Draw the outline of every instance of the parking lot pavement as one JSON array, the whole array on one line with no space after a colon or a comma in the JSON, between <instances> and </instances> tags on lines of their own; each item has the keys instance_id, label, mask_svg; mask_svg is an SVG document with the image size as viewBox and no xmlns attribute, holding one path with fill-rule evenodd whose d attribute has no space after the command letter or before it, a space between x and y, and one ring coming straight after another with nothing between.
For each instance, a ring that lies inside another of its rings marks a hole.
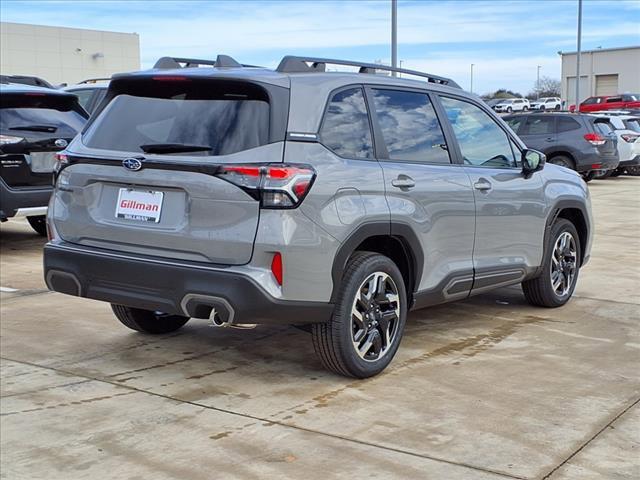
<instances>
[{"instance_id":1,"label":"parking lot pavement","mask_svg":"<svg viewBox=\"0 0 640 480\"><path fill-rule=\"evenodd\" d=\"M400 351L386 373L365 381L348 380L325 372L315 358L308 334L295 328L259 327L253 330L216 329L194 319L177 333L156 337L131 332L117 322L106 304L47 292L41 277L41 241L22 221L2 224L0 285L1 311L0 461L2 478L92 479L97 478L357 478L363 476L395 478L497 479L502 478L607 479L640 477L640 296L640 178L623 177L590 183L596 223L596 237L591 263L583 270L574 299L560 310L528 307L518 286L460 302L411 313Z\"/></svg>"}]
</instances>

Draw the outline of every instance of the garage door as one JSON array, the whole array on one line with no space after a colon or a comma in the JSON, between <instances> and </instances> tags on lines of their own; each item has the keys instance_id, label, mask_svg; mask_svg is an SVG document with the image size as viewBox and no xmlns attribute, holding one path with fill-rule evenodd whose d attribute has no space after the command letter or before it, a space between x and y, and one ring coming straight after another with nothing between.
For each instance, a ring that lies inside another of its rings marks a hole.
<instances>
[{"instance_id":1,"label":"garage door","mask_svg":"<svg viewBox=\"0 0 640 480\"><path fill-rule=\"evenodd\" d=\"M596 96L614 95L618 95L618 74L614 75L600 75L596 76Z\"/></svg>"}]
</instances>

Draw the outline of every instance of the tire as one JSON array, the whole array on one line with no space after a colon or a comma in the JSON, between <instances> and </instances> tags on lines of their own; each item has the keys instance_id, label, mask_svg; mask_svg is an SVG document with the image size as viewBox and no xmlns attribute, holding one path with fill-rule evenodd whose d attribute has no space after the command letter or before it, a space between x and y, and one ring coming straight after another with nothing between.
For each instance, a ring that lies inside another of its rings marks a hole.
<instances>
[{"instance_id":1,"label":"tire","mask_svg":"<svg viewBox=\"0 0 640 480\"><path fill-rule=\"evenodd\" d=\"M540 109L543 113L546 109L546 108L543 104L540 108Z\"/></svg>"},{"instance_id":2,"label":"tire","mask_svg":"<svg viewBox=\"0 0 640 480\"><path fill-rule=\"evenodd\" d=\"M507 109L507 113L512 113L513 110L512 107L508 107Z\"/></svg>"},{"instance_id":3,"label":"tire","mask_svg":"<svg viewBox=\"0 0 640 480\"><path fill-rule=\"evenodd\" d=\"M314 348L322 363L327 369L341 375L358 378L365 378L373 376L383 371L393 358L399 346L405 326L407 311L407 297L403 278L397 266L388 257L372 252L356 252L350 259L342 279L340 294L330 322L312 325L312 336ZM385 292L375 295L370 294L373 284ZM355 310L359 315L351 314Z\"/></svg>"},{"instance_id":4,"label":"tire","mask_svg":"<svg viewBox=\"0 0 640 480\"><path fill-rule=\"evenodd\" d=\"M111 304L111 308L119 321L130 329L149 334L164 334L173 332L179 329L189 321L189 317L166 314L119 305Z\"/></svg>"},{"instance_id":5,"label":"tire","mask_svg":"<svg viewBox=\"0 0 640 480\"><path fill-rule=\"evenodd\" d=\"M561 110L561 106L560 105L556 105L554 109L555 111L559 111Z\"/></svg>"},{"instance_id":6,"label":"tire","mask_svg":"<svg viewBox=\"0 0 640 480\"><path fill-rule=\"evenodd\" d=\"M618 169L613 170L610 176L615 178L616 177L621 176L623 172L620 168L616 168Z\"/></svg>"},{"instance_id":7,"label":"tire","mask_svg":"<svg viewBox=\"0 0 640 480\"><path fill-rule=\"evenodd\" d=\"M579 264L581 256L581 248L578 233L573 223L560 217L552 227L545 250L543 269L540 275L533 279L521 283L525 297L531 305L553 308L562 306L571 298L576 286L580 269ZM562 238L566 240L566 247L561 252ZM552 281L552 274L557 279Z\"/></svg>"},{"instance_id":8,"label":"tire","mask_svg":"<svg viewBox=\"0 0 640 480\"><path fill-rule=\"evenodd\" d=\"M529 108L525 106L524 108L523 106L523 111L526 112L530 109Z\"/></svg>"},{"instance_id":9,"label":"tire","mask_svg":"<svg viewBox=\"0 0 640 480\"><path fill-rule=\"evenodd\" d=\"M40 215L36 216L30 216L26 218L33 230L41 236L45 237L47 236L46 215Z\"/></svg>"},{"instance_id":10,"label":"tire","mask_svg":"<svg viewBox=\"0 0 640 480\"><path fill-rule=\"evenodd\" d=\"M575 165L572 159L563 155L557 155L548 160L548 162L553 164L574 170L575 170Z\"/></svg>"},{"instance_id":11,"label":"tire","mask_svg":"<svg viewBox=\"0 0 640 480\"><path fill-rule=\"evenodd\" d=\"M588 183L595 178L596 178L596 172L594 171L590 171L582 175L582 177L585 182Z\"/></svg>"},{"instance_id":12,"label":"tire","mask_svg":"<svg viewBox=\"0 0 640 480\"><path fill-rule=\"evenodd\" d=\"M629 166L631 167L626 167L626 171L627 175L634 176L640 176L640 166Z\"/></svg>"}]
</instances>

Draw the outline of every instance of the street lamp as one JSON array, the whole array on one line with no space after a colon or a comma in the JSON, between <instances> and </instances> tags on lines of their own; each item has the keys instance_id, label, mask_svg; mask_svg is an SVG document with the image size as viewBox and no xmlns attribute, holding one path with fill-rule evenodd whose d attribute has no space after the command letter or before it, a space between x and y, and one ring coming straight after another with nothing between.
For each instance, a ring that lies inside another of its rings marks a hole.
<instances>
[{"instance_id":1,"label":"street lamp","mask_svg":"<svg viewBox=\"0 0 640 480\"><path fill-rule=\"evenodd\" d=\"M540 91L540 71L541 67L539 64L537 67L537 72L536 91L536 99L539 99Z\"/></svg>"},{"instance_id":2,"label":"street lamp","mask_svg":"<svg viewBox=\"0 0 640 480\"><path fill-rule=\"evenodd\" d=\"M470 66L470 92L473 93L473 72L474 66L473 62Z\"/></svg>"},{"instance_id":3,"label":"street lamp","mask_svg":"<svg viewBox=\"0 0 640 480\"><path fill-rule=\"evenodd\" d=\"M397 69L397 0L391 0L392 17L391 34L391 45L392 43L391 59L392 67ZM392 76L396 76L398 74L394 71L392 71Z\"/></svg>"}]
</instances>

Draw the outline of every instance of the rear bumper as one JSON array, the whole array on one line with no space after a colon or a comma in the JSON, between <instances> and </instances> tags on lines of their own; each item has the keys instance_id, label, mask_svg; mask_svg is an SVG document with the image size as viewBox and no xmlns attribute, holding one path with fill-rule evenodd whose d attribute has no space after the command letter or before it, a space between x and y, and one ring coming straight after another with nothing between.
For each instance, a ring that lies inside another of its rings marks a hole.
<instances>
[{"instance_id":1,"label":"rear bumper","mask_svg":"<svg viewBox=\"0 0 640 480\"><path fill-rule=\"evenodd\" d=\"M578 157L579 161L576 166L576 170L579 172L587 172L597 170L609 170L617 168L617 167L620 162L619 157L615 156L604 157L595 153L590 154L583 154ZM598 167L593 167L598 164Z\"/></svg>"},{"instance_id":2,"label":"rear bumper","mask_svg":"<svg viewBox=\"0 0 640 480\"><path fill-rule=\"evenodd\" d=\"M22 213L26 216L46 214L46 207L52 194L53 188L49 186L45 187L20 188L20 189L11 188L0 178L0 208L2 219L10 218Z\"/></svg>"},{"instance_id":3,"label":"rear bumper","mask_svg":"<svg viewBox=\"0 0 640 480\"><path fill-rule=\"evenodd\" d=\"M208 318L213 307L224 322L236 323L295 324L321 323L329 320L333 311L333 305L328 303L281 300L270 295L251 278L236 272L226 271L224 267L212 267L190 262L172 262L92 248L75 246L64 242L50 242L44 248L44 275L48 288L58 292L138 308L198 318Z\"/></svg>"},{"instance_id":4,"label":"rear bumper","mask_svg":"<svg viewBox=\"0 0 640 480\"><path fill-rule=\"evenodd\" d=\"M636 155L635 157L629 160L619 162L619 167L639 166L640 164L640 155Z\"/></svg>"}]
</instances>

